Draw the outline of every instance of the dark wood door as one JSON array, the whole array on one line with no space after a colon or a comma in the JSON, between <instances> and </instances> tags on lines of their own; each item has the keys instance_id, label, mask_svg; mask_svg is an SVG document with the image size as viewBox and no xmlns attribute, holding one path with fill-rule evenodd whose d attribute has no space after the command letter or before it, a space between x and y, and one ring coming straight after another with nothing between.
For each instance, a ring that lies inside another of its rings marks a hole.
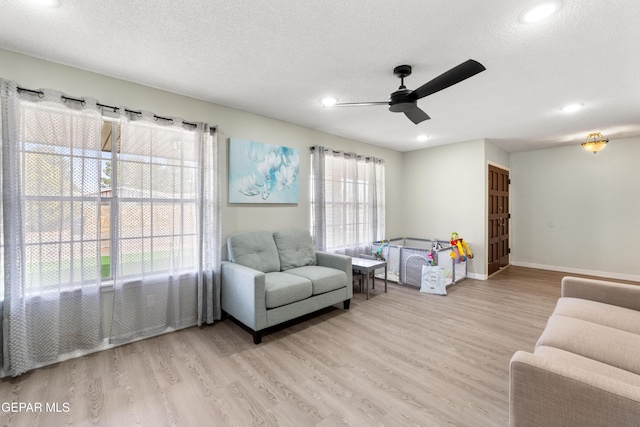
<instances>
[{"instance_id":1,"label":"dark wood door","mask_svg":"<svg viewBox=\"0 0 640 427\"><path fill-rule=\"evenodd\" d=\"M490 165L489 164L488 175L488 232L489 236L488 247L488 275L494 273L509 264L509 221L510 217L509 210L509 171Z\"/></svg>"}]
</instances>

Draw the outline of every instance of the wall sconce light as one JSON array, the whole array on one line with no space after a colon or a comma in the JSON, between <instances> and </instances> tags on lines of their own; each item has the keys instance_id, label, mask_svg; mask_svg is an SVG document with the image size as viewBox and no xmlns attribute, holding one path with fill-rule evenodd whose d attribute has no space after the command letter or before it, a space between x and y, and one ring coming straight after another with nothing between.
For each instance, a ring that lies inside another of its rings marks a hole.
<instances>
[{"instance_id":1,"label":"wall sconce light","mask_svg":"<svg viewBox=\"0 0 640 427\"><path fill-rule=\"evenodd\" d=\"M587 137L585 141L581 144L586 150L591 152L595 155L598 151L602 150L609 141L609 139L604 137L601 133L597 132L593 133L590 133Z\"/></svg>"}]
</instances>

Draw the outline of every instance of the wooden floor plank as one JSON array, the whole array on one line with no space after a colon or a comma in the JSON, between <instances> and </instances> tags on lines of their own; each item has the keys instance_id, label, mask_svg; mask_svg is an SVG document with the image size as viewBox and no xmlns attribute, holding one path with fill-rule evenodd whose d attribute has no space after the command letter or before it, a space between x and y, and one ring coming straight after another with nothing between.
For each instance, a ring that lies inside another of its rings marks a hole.
<instances>
[{"instance_id":1,"label":"wooden floor plank","mask_svg":"<svg viewBox=\"0 0 640 427\"><path fill-rule=\"evenodd\" d=\"M564 273L510 267L486 281L466 279L448 288L448 296L421 294L418 289L390 283L388 294L380 282L367 301L362 293L355 294L349 311L337 306L263 337L262 345L253 345L251 335L229 319L205 328L191 328L38 369L0 382L0 402L69 403L68 413L0 412L0 423L11 426L32 425L179 426L202 425L231 426L413 426L499 426L508 424L508 363L515 350L532 350L560 294L560 281Z\"/></svg>"}]
</instances>

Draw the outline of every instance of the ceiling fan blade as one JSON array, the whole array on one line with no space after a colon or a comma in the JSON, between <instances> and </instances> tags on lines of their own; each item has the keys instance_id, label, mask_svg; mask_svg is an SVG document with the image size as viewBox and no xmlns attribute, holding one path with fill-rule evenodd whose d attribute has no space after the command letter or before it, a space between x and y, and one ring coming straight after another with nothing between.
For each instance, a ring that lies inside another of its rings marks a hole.
<instances>
[{"instance_id":1,"label":"ceiling fan blade","mask_svg":"<svg viewBox=\"0 0 640 427\"><path fill-rule=\"evenodd\" d=\"M416 125L423 121L428 120L431 118L422 110L419 107L415 106L415 107L410 109L406 111L404 111L404 114Z\"/></svg>"},{"instance_id":2,"label":"ceiling fan blade","mask_svg":"<svg viewBox=\"0 0 640 427\"><path fill-rule=\"evenodd\" d=\"M485 70L486 68L481 64L475 60L469 59L421 86L412 93L416 100L432 94L456 84Z\"/></svg>"},{"instance_id":3,"label":"ceiling fan blade","mask_svg":"<svg viewBox=\"0 0 640 427\"><path fill-rule=\"evenodd\" d=\"M389 105L389 104L388 100L384 102L369 102L349 103L337 103L330 106L331 107L343 107L364 106L368 106L385 105Z\"/></svg>"}]
</instances>

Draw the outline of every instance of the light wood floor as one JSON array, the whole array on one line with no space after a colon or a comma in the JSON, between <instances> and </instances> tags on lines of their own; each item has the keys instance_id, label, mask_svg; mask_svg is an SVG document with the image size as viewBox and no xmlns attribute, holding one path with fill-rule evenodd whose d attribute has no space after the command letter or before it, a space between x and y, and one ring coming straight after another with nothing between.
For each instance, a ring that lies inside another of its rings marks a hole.
<instances>
[{"instance_id":1,"label":"light wood floor","mask_svg":"<svg viewBox=\"0 0 640 427\"><path fill-rule=\"evenodd\" d=\"M531 351L559 297L561 273L511 267L485 281L465 280L449 288L448 297L420 294L418 289L391 284L386 295L381 281L368 301L357 292L347 312L338 305L312 318L264 337L261 345L253 345L251 335L228 319L203 329L191 328L39 369L0 383L0 402L42 402L43 412L8 413L0 411L1 424L15 426L99 425L112 426L250 426L255 425L300 426L504 426L508 425L508 363L515 350ZM44 403L68 404L69 412L45 413Z\"/></svg>"}]
</instances>

